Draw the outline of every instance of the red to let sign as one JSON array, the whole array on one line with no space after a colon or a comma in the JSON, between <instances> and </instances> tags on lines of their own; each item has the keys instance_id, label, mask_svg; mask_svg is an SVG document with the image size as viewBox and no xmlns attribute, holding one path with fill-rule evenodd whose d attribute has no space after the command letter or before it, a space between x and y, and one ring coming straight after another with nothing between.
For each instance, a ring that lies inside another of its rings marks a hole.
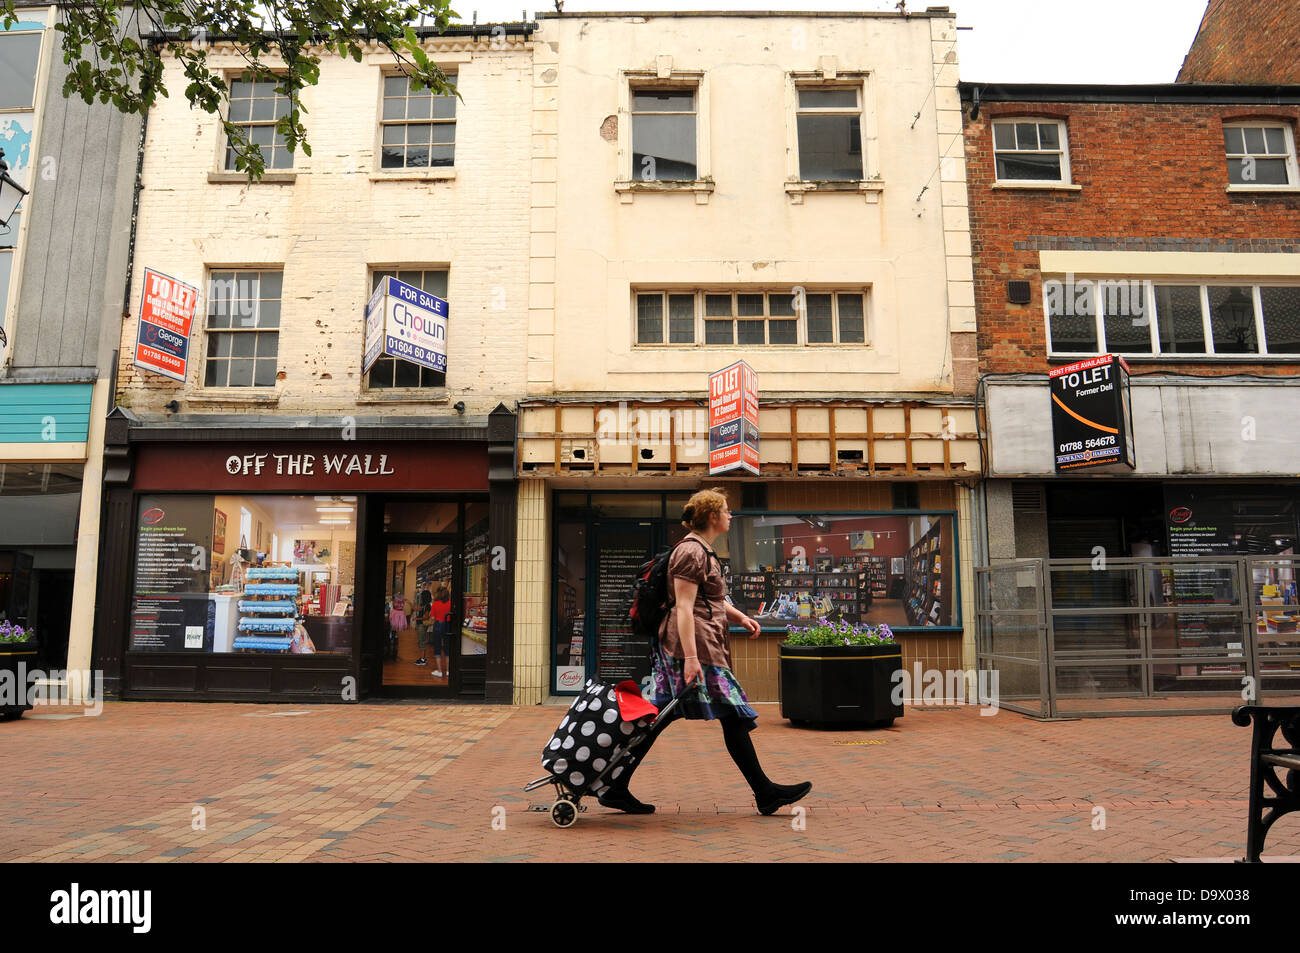
<instances>
[{"instance_id":1,"label":"red to let sign","mask_svg":"<svg viewBox=\"0 0 1300 953\"><path fill-rule=\"evenodd\" d=\"M746 362L740 361L709 376L709 454L710 476L737 470L745 470L755 475L759 474L759 440L757 374Z\"/></svg>"},{"instance_id":2,"label":"red to let sign","mask_svg":"<svg viewBox=\"0 0 1300 953\"><path fill-rule=\"evenodd\" d=\"M189 340L199 294L198 288L146 267L143 277L143 286L134 363L138 366L178 381L184 381L187 373Z\"/></svg>"}]
</instances>

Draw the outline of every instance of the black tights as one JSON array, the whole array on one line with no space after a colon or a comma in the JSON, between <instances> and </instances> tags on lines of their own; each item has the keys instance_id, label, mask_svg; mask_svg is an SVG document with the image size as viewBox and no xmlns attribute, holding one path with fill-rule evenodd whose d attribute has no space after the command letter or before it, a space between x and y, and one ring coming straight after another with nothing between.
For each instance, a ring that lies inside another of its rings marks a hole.
<instances>
[{"instance_id":1,"label":"black tights","mask_svg":"<svg viewBox=\"0 0 1300 953\"><path fill-rule=\"evenodd\" d=\"M735 717L718 718L721 723L727 751L756 796L760 799L770 791L772 783L763 772L750 736L751 728L747 722ZM610 783L611 793L626 793L631 776L643 762L649 750L662 732L675 718L671 717L656 726L642 742L630 749L637 760Z\"/></svg>"}]
</instances>

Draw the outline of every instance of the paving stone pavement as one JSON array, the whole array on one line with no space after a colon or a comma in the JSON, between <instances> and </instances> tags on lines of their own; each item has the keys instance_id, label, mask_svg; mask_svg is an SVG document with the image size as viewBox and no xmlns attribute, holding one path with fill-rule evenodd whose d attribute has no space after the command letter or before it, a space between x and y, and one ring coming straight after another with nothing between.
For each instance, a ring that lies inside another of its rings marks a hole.
<instances>
[{"instance_id":1,"label":"paving stone pavement","mask_svg":"<svg viewBox=\"0 0 1300 953\"><path fill-rule=\"evenodd\" d=\"M587 800L577 825L560 831L538 807L550 807L549 787L524 794L522 784L541 776L540 750L563 714L563 708L385 703L339 706L116 703L94 718L32 717L63 713L52 708L0 726L0 861L526 861L535 860L1132 861L1240 857L1244 851L1248 734L1223 716L1120 718L1044 723L1006 712L983 718L976 709L914 709L884 732L796 730L780 719L776 705L762 705L754 742L768 774L779 782L814 781L802 812L760 817L715 724L678 721L667 730L633 781L634 794L659 806L655 815L628 817ZM1277 823L1265 856L1300 859L1300 815Z\"/></svg>"}]
</instances>

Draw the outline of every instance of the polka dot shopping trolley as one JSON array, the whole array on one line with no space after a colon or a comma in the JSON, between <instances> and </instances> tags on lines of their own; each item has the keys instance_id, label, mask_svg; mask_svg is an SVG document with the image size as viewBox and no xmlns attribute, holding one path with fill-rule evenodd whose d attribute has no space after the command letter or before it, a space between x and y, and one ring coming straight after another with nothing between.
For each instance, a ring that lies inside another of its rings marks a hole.
<instances>
[{"instance_id":1,"label":"polka dot shopping trolley","mask_svg":"<svg viewBox=\"0 0 1300 953\"><path fill-rule=\"evenodd\" d=\"M699 686L687 686L661 710L642 697L635 682L628 680L612 685L593 679L588 679L581 694L576 697L542 753L542 764L549 774L526 785L523 790L531 791L548 784L554 787L556 798L550 809L551 819L560 829L572 826L578 818L580 800L584 796L602 794L617 777L633 763L635 756L631 752L676 706L687 691Z\"/></svg>"}]
</instances>

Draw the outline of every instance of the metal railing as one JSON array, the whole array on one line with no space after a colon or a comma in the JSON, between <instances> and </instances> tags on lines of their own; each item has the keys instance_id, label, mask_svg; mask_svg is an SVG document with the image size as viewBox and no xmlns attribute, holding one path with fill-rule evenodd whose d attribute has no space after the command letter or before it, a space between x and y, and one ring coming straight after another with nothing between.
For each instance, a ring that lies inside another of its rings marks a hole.
<instances>
[{"instance_id":1,"label":"metal railing","mask_svg":"<svg viewBox=\"0 0 1300 953\"><path fill-rule=\"evenodd\" d=\"M1300 556L1085 559L1019 559L975 568L977 667L997 671L1000 706L1040 717L1135 714L1215 713L1246 702L1300 702Z\"/></svg>"}]
</instances>

